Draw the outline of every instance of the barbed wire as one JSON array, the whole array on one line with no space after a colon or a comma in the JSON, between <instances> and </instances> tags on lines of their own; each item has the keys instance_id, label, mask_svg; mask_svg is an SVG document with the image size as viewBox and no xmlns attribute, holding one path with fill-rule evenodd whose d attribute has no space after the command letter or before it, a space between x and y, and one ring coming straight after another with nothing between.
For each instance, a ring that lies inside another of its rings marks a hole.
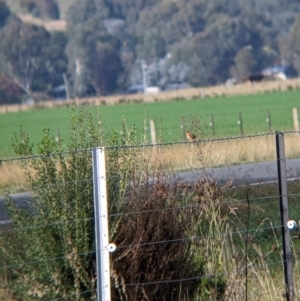
<instances>
[{"instance_id":1,"label":"barbed wire","mask_svg":"<svg viewBox=\"0 0 300 301\"><path fill-rule=\"evenodd\" d=\"M195 145L203 143L215 142L232 140L245 139L260 137L270 136L274 136L277 132L268 132L264 133L249 135L232 136L220 138L211 138L199 140L187 141L170 142L154 144L149 144L127 145L111 146L111 145L95 147L97 148L109 150L120 149L145 148L162 147L166 146L183 145L193 144ZM2 159L1 158L0 163L26 160L43 158L56 156L63 155L73 154L85 152L91 152L93 148L87 148L83 149L80 149L49 153L50 154L34 154L26 156L22 156ZM300 133L297 131L289 131L284 133Z\"/></svg>"},{"instance_id":2,"label":"barbed wire","mask_svg":"<svg viewBox=\"0 0 300 301\"><path fill-rule=\"evenodd\" d=\"M153 143L148 144L126 145L113 146L109 145L105 145L97 147L96 148L110 150L118 149L147 148L170 146L179 145L190 145L188 144L194 145L206 143L210 143L224 141L244 139L255 138L259 137L274 136L278 132L266 132L264 133L247 135L231 136L220 138L211 138L189 141L183 141L171 142L152 144ZM86 148L84 149L79 149L63 151L59 152L55 152L47 154L31 154L33 155L15 157L0 159L0 163L26 160L35 159L65 155L81 153L86 152L90 152L95 148ZM300 131L291 130L287 131L280 131L281 133L286 134L299 134Z\"/></svg>"}]
</instances>

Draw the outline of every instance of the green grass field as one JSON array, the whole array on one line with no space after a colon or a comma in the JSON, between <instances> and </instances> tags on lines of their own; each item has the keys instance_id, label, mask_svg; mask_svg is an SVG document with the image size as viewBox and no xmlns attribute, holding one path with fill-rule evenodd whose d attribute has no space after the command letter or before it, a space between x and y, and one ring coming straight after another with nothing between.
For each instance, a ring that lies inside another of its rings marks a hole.
<instances>
[{"instance_id":1,"label":"green grass field","mask_svg":"<svg viewBox=\"0 0 300 301\"><path fill-rule=\"evenodd\" d=\"M210 98L141 104L122 104L114 106L89 107L85 107L86 110L94 111L98 110L103 121L107 132L120 129L122 121L122 115L130 128L134 123L140 132L143 128L146 115L147 119L147 128L149 128L149 120L154 119L158 138L161 127L162 131L162 142L179 141L183 140L182 117L188 118L190 114L195 115L199 115L207 126L207 136L212 137L212 127L208 126L211 119L211 113L214 117L215 137L236 136L241 134L238 122L240 112L242 115L244 134L255 134L269 131L269 124L266 120L268 116L267 113L270 109L271 117L272 130L289 130L293 129L292 108L298 106L300 99L300 90L291 91L227 97ZM56 136L58 128L63 139L67 139L69 135L68 130L70 122L71 108L53 108L14 113L0 114L0 156L5 157L12 156L11 138L13 134L19 131L20 125L23 125L25 132L29 134L33 142L37 142L41 136L42 129L47 126Z\"/></svg>"}]
</instances>

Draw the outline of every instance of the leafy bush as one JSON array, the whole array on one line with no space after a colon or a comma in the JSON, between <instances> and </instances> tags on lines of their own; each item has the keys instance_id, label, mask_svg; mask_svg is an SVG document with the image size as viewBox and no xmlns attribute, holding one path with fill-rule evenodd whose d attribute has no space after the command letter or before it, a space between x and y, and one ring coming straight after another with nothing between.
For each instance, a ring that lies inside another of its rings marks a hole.
<instances>
[{"instance_id":1,"label":"leafy bush","mask_svg":"<svg viewBox=\"0 0 300 301\"><path fill-rule=\"evenodd\" d=\"M81 111L78 115L73 114L71 122L71 142L68 146L69 154L63 154L64 146L62 140L57 141L48 129L44 129L41 141L38 146L39 157L28 158L23 161L25 175L33 193L33 197L29 209L19 208L11 198L8 202L7 206L13 221L15 240L19 242L20 247L16 251L14 244L7 245L1 240L1 247L10 262L18 267L12 271L15 281L11 282L13 292L23 300L63 298L65 300L95 300L95 272L93 208L93 195L90 148L102 144L102 126L92 119L92 116ZM24 136L22 128L19 137L15 136L13 140L15 152L21 156L33 156L33 149L28 136Z\"/></svg>"}]
</instances>

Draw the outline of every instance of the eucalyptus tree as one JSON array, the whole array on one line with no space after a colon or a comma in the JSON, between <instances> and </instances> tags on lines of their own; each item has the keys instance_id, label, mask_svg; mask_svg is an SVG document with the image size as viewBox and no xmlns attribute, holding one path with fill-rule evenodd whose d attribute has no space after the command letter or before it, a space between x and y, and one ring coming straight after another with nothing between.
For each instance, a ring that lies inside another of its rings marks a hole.
<instances>
[{"instance_id":1,"label":"eucalyptus tree","mask_svg":"<svg viewBox=\"0 0 300 301\"><path fill-rule=\"evenodd\" d=\"M117 81L122 71L122 67L119 50L120 44L117 38L110 35L107 31L103 21L109 17L109 10L104 6L100 6L104 9L99 10L100 3L92 0L86 0L78 2L71 7L67 19L67 36L68 38L67 53L69 64L69 72L71 76L71 80L73 89L73 96L85 96L93 93L98 95L112 93L117 87Z\"/></svg>"},{"instance_id":2,"label":"eucalyptus tree","mask_svg":"<svg viewBox=\"0 0 300 301\"><path fill-rule=\"evenodd\" d=\"M45 57L46 51L49 45L50 34L42 27L30 24L23 23L14 16L2 30L0 33L0 56L3 63L4 74L8 76L30 97L32 97L33 85L42 79L39 78L40 75L45 73L46 66L45 63Z\"/></svg>"}]
</instances>

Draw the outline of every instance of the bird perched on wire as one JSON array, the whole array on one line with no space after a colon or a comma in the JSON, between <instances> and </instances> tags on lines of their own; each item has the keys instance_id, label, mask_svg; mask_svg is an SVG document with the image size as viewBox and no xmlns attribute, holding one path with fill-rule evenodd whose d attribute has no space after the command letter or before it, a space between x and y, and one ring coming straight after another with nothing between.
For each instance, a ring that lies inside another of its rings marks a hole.
<instances>
[{"instance_id":1,"label":"bird perched on wire","mask_svg":"<svg viewBox=\"0 0 300 301\"><path fill-rule=\"evenodd\" d=\"M191 141L196 139L197 138L191 131L187 131L186 134L187 139Z\"/></svg>"}]
</instances>

